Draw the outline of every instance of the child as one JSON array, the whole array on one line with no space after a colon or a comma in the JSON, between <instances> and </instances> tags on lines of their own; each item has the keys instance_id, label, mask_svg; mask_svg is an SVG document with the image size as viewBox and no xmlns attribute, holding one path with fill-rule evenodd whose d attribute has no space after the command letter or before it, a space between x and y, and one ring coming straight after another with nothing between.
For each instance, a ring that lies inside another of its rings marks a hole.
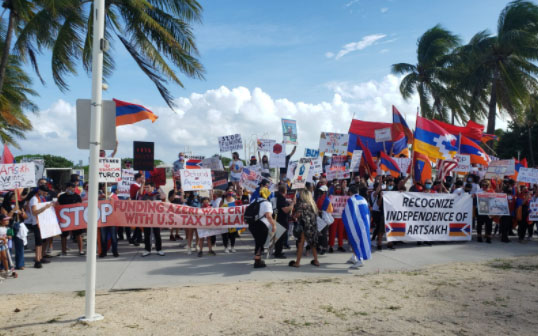
<instances>
[{"instance_id":1,"label":"child","mask_svg":"<svg viewBox=\"0 0 538 336\"><path fill-rule=\"evenodd\" d=\"M205 238L207 241L209 252L210 255L215 256L216 254L212 249L212 244L211 240L212 236ZM205 197L202 200L201 208L210 208L211 204L209 198ZM202 257L203 253L203 244L204 238L203 238L199 238L198 243L199 244L199 248L198 257Z\"/></svg>"},{"instance_id":2,"label":"child","mask_svg":"<svg viewBox=\"0 0 538 336\"><path fill-rule=\"evenodd\" d=\"M0 217L0 259L3 266L2 272L0 275L0 279L4 279L8 276L14 276L13 272L11 271L8 259L8 242L12 237L8 234L12 234L8 228L9 222L11 218L7 216L2 214Z\"/></svg>"}]
</instances>

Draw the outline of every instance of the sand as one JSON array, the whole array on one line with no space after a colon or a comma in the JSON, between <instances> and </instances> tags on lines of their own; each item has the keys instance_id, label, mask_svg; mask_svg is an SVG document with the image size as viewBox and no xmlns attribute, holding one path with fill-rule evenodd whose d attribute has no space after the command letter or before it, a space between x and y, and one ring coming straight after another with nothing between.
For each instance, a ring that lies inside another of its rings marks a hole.
<instances>
[{"instance_id":1,"label":"sand","mask_svg":"<svg viewBox=\"0 0 538 336\"><path fill-rule=\"evenodd\" d=\"M84 292L67 293L8 295L2 297L2 312L0 316L0 335L30 335L34 334L79 335L321 335L536 335L538 328L538 255L476 263L457 263L429 267L413 271L362 275L359 270L353 275L325 278L309 278L286 282L257 282L158 289L99 292L97 298L97 312L105 314L105 320L90 324L78 322L77 318L82 315L84 304Z\"/></svg>"}]
</instances>

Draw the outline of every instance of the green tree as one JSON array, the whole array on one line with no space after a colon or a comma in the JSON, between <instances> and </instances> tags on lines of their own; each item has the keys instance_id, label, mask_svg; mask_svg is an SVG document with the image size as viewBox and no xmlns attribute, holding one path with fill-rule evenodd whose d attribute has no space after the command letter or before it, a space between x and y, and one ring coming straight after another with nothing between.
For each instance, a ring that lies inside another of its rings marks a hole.
<instances>
[{"instance_id":1,"label":"green tree","mask_svg":"<svg viewBox=\"0 0 538 336\"><path fill-rule=\"evenodd\" d=\"M46 154L32 154L28 155L23 155L15 157L16 162L20 162L24 159L29 159L36 158L43 159L45 164L45 168L73 168L75 163L61 156L58 156Z\"/></svg>"},{"instance_id":2,"label":"green tree","mask_svg":"<svg viewBox=\"0 0 538 336\"><path fill-rule=\"evenodd\" d=\"M424 33L418 40L417 53L417 64L399 63L392 65L392 72L396 74L406 74L400 85L400 91L403 97L407 100L417 91L420 101L420 107L422 116L432 119L437 119L448 121L448 106L451 104L456 104L456 100L449 102L446 100L452 95L446 83L448 79L447 67L450 63L451 51L458 46L460 41L459 37L453 34L439 25L438 24Z\"/></svg>"}]
</instances>

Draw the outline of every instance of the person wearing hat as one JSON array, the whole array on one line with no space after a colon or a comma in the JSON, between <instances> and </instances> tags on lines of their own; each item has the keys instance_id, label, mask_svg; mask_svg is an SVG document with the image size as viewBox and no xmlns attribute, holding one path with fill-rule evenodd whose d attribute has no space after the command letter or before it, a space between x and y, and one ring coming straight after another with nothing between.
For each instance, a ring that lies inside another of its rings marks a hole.
<instances>
[{"instance_id":1,"label":"person wearing hat","mask_svg":"<svg viewBox=\"0 0 538 336\"><path fill-rule=\"evenodd\" d=\"M35 249L35 261L34 268L42 268L42 264L45 264L51 262L46 259L43 259L42 249L43 245L43 241L40 230L39 225L38 215L45 211L54 205L52 202L49 203L45 206L38 209L37 204L47 202L46 198L50 190L44 185L39 185L37 192L30 200L29 203L30 214L32 219L31 223L34 227Z\"/></svg>"},{"instance_id":2,"label":"person wearing hat","mask_svg":"<svg viewBox=\"0 0 538 336\"><path fill-rule=\"evenodd\" d=\"M258 220L251 224L249 224L249 230L253 235L255 242L255 247L254 268L263 268L267 266L262 259L262 255L265 243L267 239L269 232L276 233L276 223L273 218L273 210L271 202L268 201L268 197L272 194L267 187L262 187L259 192L260 196L255 202L259 202Z\"/></svg>"},{"instance_id":3,"label":"person wearing hat","mask_svg":"<svg viewBox=\"0 0 538 336\"><path fill-rule=\"evenodd\" d=\"M76 185L70 182L65 185L65 192L58 197L58 204L63 205L82 203L82 199L75 191ZM79 255L86 255L83 249L82 234L85 230L81 229L79 230L74 230L73 234L78 245ZM63 256L67 255L67 238L71 231L64 231L61 235L61 255Z\"/></svg>"},{"instance_id":4,"label":"person wearing hat","mask_svg":"<svg viewBox=\"0 0 538 336\"><path fill-rule=\"evenodd\" d=\"M256 156L252 155L250 159L249 166L256 166L257 164L257 160Z\"/></svg>"}]
</instances>

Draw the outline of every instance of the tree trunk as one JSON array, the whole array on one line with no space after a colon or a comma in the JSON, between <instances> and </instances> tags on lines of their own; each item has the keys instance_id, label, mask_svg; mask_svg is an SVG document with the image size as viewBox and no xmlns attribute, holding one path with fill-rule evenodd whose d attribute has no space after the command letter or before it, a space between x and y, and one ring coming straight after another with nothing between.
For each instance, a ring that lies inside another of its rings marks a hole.
<instances>
[{"instance_id":1,"label":"tree trunk","mask_svg":"<svg viewBox=\"0 0 538 336\"><path fill-rule=\"evenodd\" d=\"M528 138L530 161L531 167L535 168L533 167L535 166L534 159L533 147L532 134L532 126L529 126L528 129Z\"/></svg>"},{"instance_id":2,"label":"tree trunk","mask_svg":"<svg viewBox=\"0 0 538 336\"><path fill-rule=\"evenodd\" d=\"M497 82L496 78L495 78L492 84L490 99L489 106L488 120L487 131L488 134L494 134L495 132L495 127L497 108L497 99L496 94Z\"/></svg>"},{"instance_id":3,"label":"tree trunk","mask_svg":"<svg viewBox=\"0 0 538 336\"><path fill-rule=\"evenodd\" d=\"M10 9L8 24L4 45L4 49L0 61L0 95L2 94L4 82L5 82L5 77L7 65L10 53L11 43L13 34L13 30L15 23L15 19L16 15L12 9Z\"/></svg>"}]
</instances>

